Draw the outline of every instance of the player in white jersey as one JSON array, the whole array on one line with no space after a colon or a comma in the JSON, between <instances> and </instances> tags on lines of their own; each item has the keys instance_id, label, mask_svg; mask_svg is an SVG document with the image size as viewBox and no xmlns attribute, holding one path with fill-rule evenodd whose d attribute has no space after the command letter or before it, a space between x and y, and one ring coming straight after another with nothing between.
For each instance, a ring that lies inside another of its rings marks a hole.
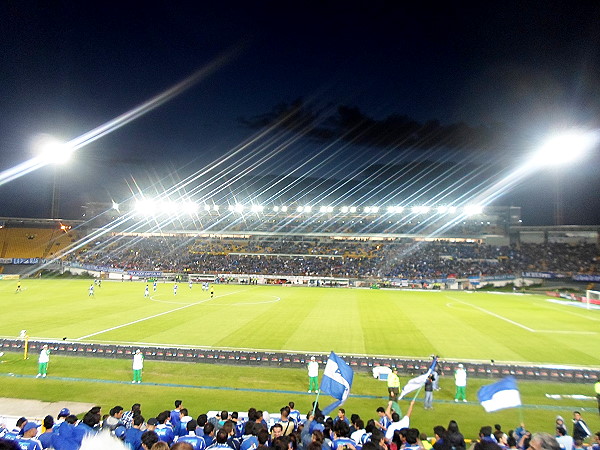
<instances>
[{"instance_id":1,"label":"player in white jersey","mask_svg":"<svg viewBox=\"0 0 600 450\"><path fill-rule=\"evenodd\" d=\"M177 295L177 291L178 287L177 283L175 283L173 289L173 294L176 295Z\"/></svg>"},{"instance_id":2,"label":"player in white jersey","mask_svg":"<svg viewBox=\"0 0 600 450\"><path fill-rule=\"evenodd\" d=\"M93 297L94 295L94 284L91 284L89 288L88 295L89 297Z\"/></svg>"},{"instance_id":3,"label":"player in white jersey","mask_svg":"<svg viewBox=\"0 0 600 450\"><path fill-rule=\"evenodd\" d=\"M149 286L147 285L146 284L144 294L144 298L148 298L149 296Z\"/></svg>"},{"instance_id":4,"label":"player in white jersey","mask_svg":"<svg viewBox=\"0 0 600 450\"><path fill-rule=\"evenodd\" d=\"M187 285L189 285L189 289L192 289L193 284L192 280L189 280L189 284Z\"/></svg>"}]
</instances>

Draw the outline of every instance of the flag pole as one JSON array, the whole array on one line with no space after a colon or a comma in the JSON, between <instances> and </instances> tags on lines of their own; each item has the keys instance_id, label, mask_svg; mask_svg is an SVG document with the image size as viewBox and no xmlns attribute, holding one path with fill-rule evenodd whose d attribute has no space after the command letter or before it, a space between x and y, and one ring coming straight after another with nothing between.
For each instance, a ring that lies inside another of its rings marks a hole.
<instances>
[{"instance_id":1,"label":"flag pole","mask_svg":"<svg viewBox=\"0 0 600 450\"><path fill-rule=\"evenodd\" d=\"M318 389L316 398L314 402L312 413L313 417L314 417L317 405L318 405L318 401L321 390L322 389Z\"/></svg>"},{"instance_id":2,"label":"flag pole","mask_svg":"<svg viewBox=\"0 0 600 450\"><path fill-rule=\"evenodd\" d=\"M423 386L422 384L418 389L412 401L414 402L419 394Z\"/></svg>"}]
</instances>

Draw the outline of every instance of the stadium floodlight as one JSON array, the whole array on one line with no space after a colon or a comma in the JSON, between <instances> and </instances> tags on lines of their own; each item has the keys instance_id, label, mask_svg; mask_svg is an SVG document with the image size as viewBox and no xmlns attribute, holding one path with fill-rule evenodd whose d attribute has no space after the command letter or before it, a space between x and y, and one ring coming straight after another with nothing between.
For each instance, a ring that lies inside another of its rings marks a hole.
<instances>
[{"instance_id":1,"label":"stadium floodlight","mask_svg":"<svg viewBox=\"0 0 600 450\"><path fill-rule=\"evenodd\" d=\"M547 166L556 166L576 160L600 142L600 134L596 132L588 132L574 129L549 137L533 156L532 163Z\"/></svg>"},{"instance_id":2,"label":"stadium floodlight","mask_svg":"<svg viewBox=\"0 0 600 450\"><path fill-rule=\"evenodd\" d=\"M334 209L332 206L328 206L327 208L327 212L330 213L332 213Z\"/></svg>"},{"instance_id":3,"label":"stadium floodlight","mask_svg":"<svg viewBox=\"0 0 600 450\"><path fill-rule=\"evenodd\" d=\"M74 151L73 147L53 137L44 135L40 138L36 144L39 154L44 163L49 164L64 164L70 159Z\"/></svg>"},{"instance_id":4,"label":"stadium floodlight","mask_svg":"<svg viewBox=\"0 0 600 450\"><path fill-rule=\"evenodd\" d=\"M182 203L182 208L185 214L192 215L196 214L198 211L198 204L192 201L187 201Z\"/></svg>"},{"instance_id":5,"label":"stadium floodlight","mask_svg":"<svg viewBox=\"0 0 600 450\"><path fill-rule=\"evenodd\" d=\"M240 213L242 213L244 210L244 206L242 204L236 203L234 206L234 211Z\"/></svg>"},{"instance_id":6,"label":"stadium floodlight","mask_svg":"<svg viewBox=\"0 0 600 450\"><path fill-rule=\"evenodd\" d=\"M321 213L325 213L327 212L327 208L326 206L322 206L319 208L319 212Z\"/></svg>"},{"instance_id":7,"label":"stadium floodlight","mask_svg":"<svg viewBox=\"0 0 600 450\"><path fill-rule=\"evenodd\" d=\"M230 204L229 206L228 204L228 211L233 212L235 209L234 205Z\"/></svg>"},{"instance_id":8,"label":"stadium floodlight","mask_svg":"<svg viewBox=\"0 0 600 450\"><path fill-rule=\"evenodd\" d=\"M451 206L449 207L448 208L448 212L452 214L456 213L457 209L455 206Z\"/></svg>"},{"instance_id":9,"label":"stadium floodlight","mask_svg":"<svg viewBox=\"0 0 600 450\"><path fill-rule=\"evenodd\" d=\"M304 211L307 212L311 212L312 208L310 205L307 205L304 207Z\"/></svg>"},{"instance_id":10,"label":"stadium floodlight","mask_svg":"<svg viewBox=\"0 0 600 450\"><path fill-rule=\"evenodd\" d=\"M112 202L112 209L117 210L115 211L120 212L119 210L120 206L119 203L117 203L113 201Z\"/></svg>"},{"instance_id":11,"label":"stadium floodlight","mask_svg":"<svg viewBox=\"0 0 600 450\"><path fill-rule=\"evenodd\" d=\"M304 211L304 207L302 206L298 206L296 209L296 211L300 213Z\"/></svg>"},{"instance_id":12,"label":"stadium floodlight","mask_svg":"<svg viewBox=\"0 0 600 450\"><path fill-rule=\"evenodd\" d=\"M210 210L210 205L206 204L204 204L204 210L207 212L211 211Z\"/></svg>"},{"instance_id":13,"label":"stadium floodlight","mask_svg":"<svg viewBox=\"0 0 600 450\"><path fill-rule=\"evenodd\" d=\"M430 208L427 206L422 205L420 206L415 206L412 208L412 212L415 214L425 214L429 212Z\"/></svg>"},{"instance_id":14,"label":"stadium floodlight","mask_svg":"<svg viewBox=\"0 0 600 450\"><path fill-rule=\"evenodd\" d=\"M365 207L364 210L365 213L370 213L371 211L371 207Z\"/></svg>"},{"instance_id":15,"label":"stadium floodlight","mask_svg":"<svg viewBox=\"0 0 600 450\"><path fill-rule=\"evenodd\" d=\"M352 207L351 206L349 210L350 212L351 213L356 213L357 209L357 207L353 206Z\"/></svg>"},{"instance_id":16,"label":"stadium floodlight","mask_svg":"<svg viewBox=\"0 0 600 450\"><path fill-rule=\"evenodd\" d=\"M282 206L281 209L282 212L287 212L288 208L287 206Z\"/></svg>"},{"instance_id":17,"label":"stadium floodlight","mask_svg":"<svg viewBox=\"0 0 600 450\"><path fill-rule=\"evenodd\" d=\"M482 214L483 212L483 206L479 205L468 205L464 207L464 214L468 216Z\"/></svg>"},{"instance_id":18,"label":"stadium floodlight","mask_svg":"<svg viewBox=\"0 0 600 450\"><path fill-rule=\"evenodd\" d=\"M251 211L257 213L262 212L264 208L264 206L262 205L255 204L251 206Z\"/></svg>"},{"instance_id":19,"label":"stadium floodlight","mask_svg":"<svg viewBox=\"0 0 600 450\"><path fill-rule=\"evenodd\" d=\"M440 214L444 214L448 212L449 208L446 206L440 206L437 208L437 212Z\"/></svg>"},{"instance_id":20,"label":"stadium floodlight","mask_svg":"<svg viewBox=\"0 0 600 450\"><path fill-rule=\"evenodd\" d=\"M279 212L279 208L280 210L279 206L274 206L273 209L274 212Z\"/></svg>"},{"instance_id":21,"label":"stadium floodlight","mask_svg":"<svg viewBox=\"0 0 600 450\"><path fill-rule=\"evenodd\" d=\"M372 206L371 208L371 212L374 213L378 213L379 211L379 207L377 206Z\"/></svg>"},{"instance_id":22,"label":"stadium floodlight","mask_svg":"<svg viewBox=\"0 0 600 450\"><path fill-rule=\"evenodd\" d=\"M349 207L345 206L341 207L341 212L344 213L348 213L349 211Z\"/></svg>"}]
</instances>

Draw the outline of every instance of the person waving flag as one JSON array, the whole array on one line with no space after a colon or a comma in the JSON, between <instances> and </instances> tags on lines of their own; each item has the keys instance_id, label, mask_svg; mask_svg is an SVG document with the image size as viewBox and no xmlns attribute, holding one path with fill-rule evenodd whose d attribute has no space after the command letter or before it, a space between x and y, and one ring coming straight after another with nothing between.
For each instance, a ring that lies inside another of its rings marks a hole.
<instances>
[{"instance_id":1,"label":"person waving flag","mask_svg":"<svg viewBox=\"0 0 600 450\"><path fill-rule=\"evenodd\" d=\"M409 380L402 390L398 399L402 399L407 394L416 390L420 389L425 383L427 379L435 370L437 363L439 357L435 356L428 370L423 374L414 378Z\"/></svg>"}]
</instances>

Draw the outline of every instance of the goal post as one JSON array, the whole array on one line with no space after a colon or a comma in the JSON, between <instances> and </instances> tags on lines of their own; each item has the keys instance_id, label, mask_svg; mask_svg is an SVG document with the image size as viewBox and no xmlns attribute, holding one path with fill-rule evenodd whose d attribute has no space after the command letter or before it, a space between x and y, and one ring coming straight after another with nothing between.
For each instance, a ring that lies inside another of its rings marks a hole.
<instances>
[{"instance_id":1,"label":"goal post","mask_svg":"<svg viewBox=\"0 0 600 450\"><path fill-rule=\"evenodd\" d=\"M589 310L590 304L593 304L600 305L600 291L592 290L586 290L586 294L585 301Z\"/></svg>"}]
</instances>

